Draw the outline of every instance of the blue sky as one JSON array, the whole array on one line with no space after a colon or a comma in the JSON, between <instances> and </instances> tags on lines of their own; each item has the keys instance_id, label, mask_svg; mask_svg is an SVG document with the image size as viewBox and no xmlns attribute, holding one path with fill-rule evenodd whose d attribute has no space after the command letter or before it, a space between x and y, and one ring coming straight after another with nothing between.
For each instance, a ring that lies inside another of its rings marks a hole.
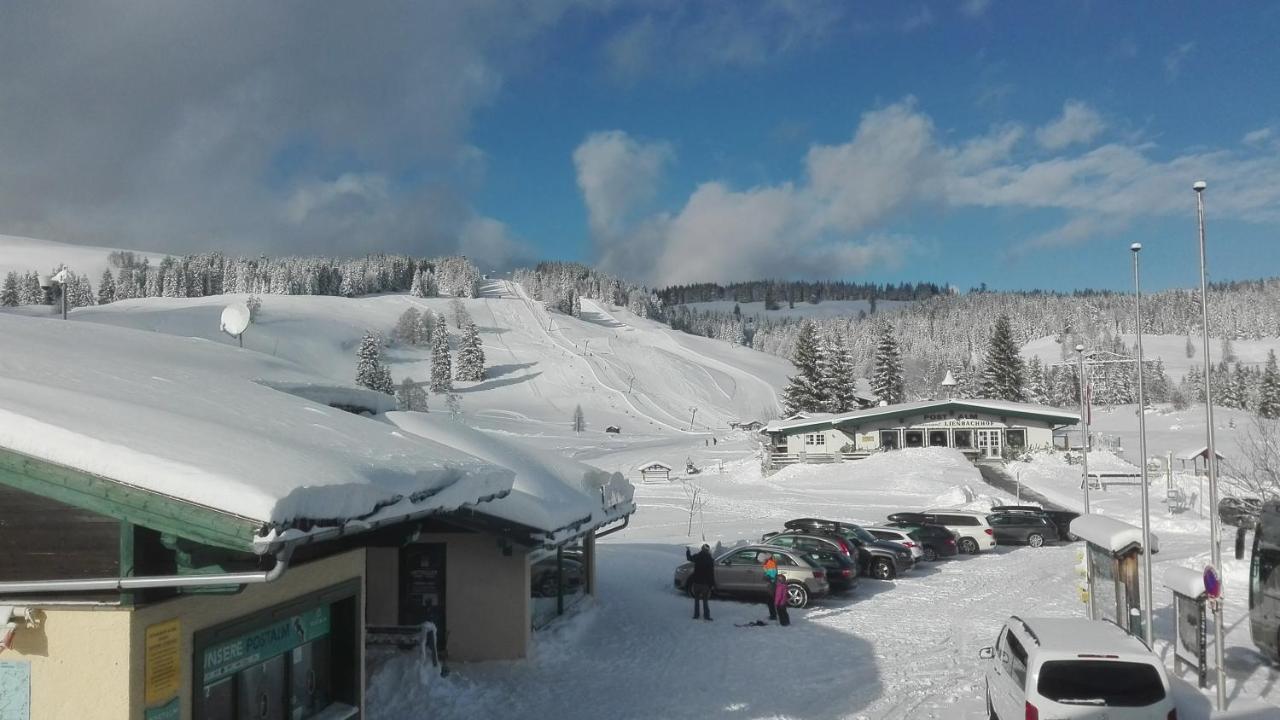
<instances>
[{"instance_id":1,"label":"blue sky","mask_svg":"<svg viewBox=\"0 0 1280 720\"><path fill-rule=\"evenodd\" d=\"M1274 3L902 2L671 0L418 2L318 6L287 0L269 5L231 0L214 5L150 9L15 2L0 11L0 133L0 232L68 241L184 252L212 248L255 253L466 252L495 267L544 258L581 260L650 284L779 277L915 280L1006 288L1129 287L1129 242L1142 241L1147 287L1188 286L1196 280L1194 179L1206 178L1211 273L1215 280L1280 275L1275 247L1280 224L1280 6Z\"/></svg>"}]
</instances>

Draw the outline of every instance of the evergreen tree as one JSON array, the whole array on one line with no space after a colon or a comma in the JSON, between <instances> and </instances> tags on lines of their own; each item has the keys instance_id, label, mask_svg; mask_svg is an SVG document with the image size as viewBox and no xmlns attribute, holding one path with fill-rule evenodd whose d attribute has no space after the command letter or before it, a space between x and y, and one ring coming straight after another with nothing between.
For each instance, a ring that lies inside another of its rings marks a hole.
<instances>
[{"instance_id":1,"label":"evergreen tree","mask_svg":"<svg viewBox=\"0 0 1280 720\"><path fill-rule=\"evenodd\" d=\"M395 391L388 371L383 365L381 359L382 340L375 332L366 332L357 353L356 383L361 386L390 395Z\"/></svg>"},{"instance_id":2,"label":"evergreen tree","mask_svg":"<svg viewBox=\"0 0 1280 720\"><path fill-rule=\"evenodd\" d=\"M427 297L423 283L423 270L419 270L415 272L412 284L410 290L410 295L421 298Z\"/></svg>"},{"instance_id":3,"label":"evergreen tree","mask_svg":"<svg viewBox=\"0 0 1280 720\"><path fill-rule=\"evenodd\" d=\"M846 413L857 409L856 387L854 373L854 365L852 355L839 332L833 331L823 339L821 365L823 378L821 383L828 393L824 409L828 412L837 413Z\"/></svg>"},{"instance_id":4,"label":"evergreen tree","mask_svg":"<svg viewBox=\"0 0 1280 720\"><path fill-rule=\"evenodd\" d=\"M44 291L41 287L38 275L33 272L28 272L23 278L19 285L18 291L19 305L30 305L43 304L45 301L45 295Z\"/></svg>"},{"instance_id":5,"label":"evergreen tree","mask_svg":"<svg viewBox=\"0 0 1280 720\"><path fill-rule=\"evenodd\" d=\"M1241 363L1236 363L1232 374L1227 384L1227 390L1224 405L1238 409L1248 409L1248 400L1250 383L1246 368Z\"/></svg>"},{"instance_id":6,"label":"evergreen tree","mask_svg":"<svg viewBox=\"0 0 1280 720\"><path fill-rule=\"evenodd\" d=\"M458 380L471 382L483 380L485 375L485 358L477 325L473 322L468 322L465 328L459 350L456 376Z\"/></svg>"},{"instance_id":7,"label":"evergreen tree","mask_svg":"<svg viewBox=\"0 0 1280 720\"><path fill-rule=\"evenodd\" d=\"M430 388L433 393L452 393L452 364L448 339L448 334L445 326L442 321L436 327L432 340L432 363Z\"/></svg>"},{"instance_id":8,"label":"evergreen tree","mask_svg":"<svg viewBox=\"0 0 1280 720\"><path fill-rule=\"evenodd\" d=\"M889 404L898 404L905 401L905 388L901 355L897 340L888 321L881 321L878 325L878 338L875 352L873 377L871 381L872 391L880 401Z\"/></svg>"},{"instance_id":9,"label":"evergreen tree","mask_svg":"<svg viewBox=\"0 0 1280 720\"><path fill-rule=\"evenodd\" d=\"M1280 418L1280 372L1277 368L1277 360L1275 350L1270 350L1268 356L1259 387L1259 396L1257 406L1257 412L1261 417L1269 419Z\"/></svg>"},{"instance_id":10,"label":"evergreen tree","mask_svg":"<svg viewBox=\"0 0 1280 720\"><path fill-rule=\"evenodd\" d=\"M113 303L116 298L116 286L110 268L106 268L103 273L98 292L98 305Z\"/></svg>"},{"instance_id":11,"label":"evergreen tree","mask_svg":"<svg viewBox=\"0 0 1280 720\"><path fill-rule=\"evenodd\" d=\"M583 432L586 428L584 413L580 405L575 406L572 422L573 430L578 433Z\"/></svg>"},{"instance_id":12,"label":"evergreen tree","mask_svg":"<svg viewBox=\"0 0 1280 720\"><path fill-rule=\"evenodd\" d=\"M983 398L1016 401L1022 401L1024 397L1024 369L1018 346L1013 337L1009 316L1001 315L995 324L982 373L980 394Z\"/></svg>"},{"instance_id":13,"label":"evergreen tree","mask_svg":"<svg viewBox=\"0 0 1280 720\"><path fill-rule=\"evenodd\" d=\"M18 276L16 272L10 271L6 276L4 281L3 288L0 292L0 306L13 307L19 305L18 280Z\"/></svg>"},{"instance_id":14,"label":"evergreen tree","mask_svg":"<svg viewBox=\"0 0 1280 720\"><path fill-rule=\"evenodd\" d=\"M1195 354L1195 347L1189 334L1186 338L1185 347L1185 353L1187 358L1193 358Z\"/></svg>"},{"instance_id":15,"label":"evergreen tree","mask_svg":"<svg viewBox=\"0 0 1280 720\"><path fill-rule=\"evenodd\" d=\"M461 397L457 392L449 392L446 396L446 405L448 413L451 419L456 421L460 419L462 414Z\"/></svg>"},{"instance_id":16,"label":"evergreen tree","mask_svg":"<svg viewBox=\"0 0 1280 720\"><path fill-rule=\"evenodd\" d=\"M401 410L419 412L428 412L428 393L410 377L406 377L401 383L396 394L398 406Z\"/></svg>"},{"instance_id":17,"label":"evergreen tree","mask_svg":"<svg viewBox=\"0 0 1280 720\"><path fill-rule=\"evenodd\" d=\"M1225 363L1233 363L1237 360L1231 338L1224 335L1221 342L1221 361Z\"/></svg>"},{"instance_id":18,"label":"evergreen tree","mask_svg":"<svg viewBox=\"0 0 1280 720\"><path fill-rule=\"evenodd\" d=\"M805 319L801 324L797 335L792 359L797 369L797 374L791 377L788 387L784 391L784 405L786 414L821 411L825 403L826 393L822 385L821 356L816 328L810 320Z\"/></svg>"},{"instance_id":19,"label":"evergreen tree","mask_svg":"<svg viewBox=\"0 0 1280 720\"><path fill-rule=\"evenodd\" d=\"M1038 356L1033 356L1026 366L1026 401L1041 404L1049 404L1049 394L1046 382L1044 368Z\"/></svg>"},{"instance_id":20,"label":"evergreen tree","mask_svg":"<svg viewBox=\"0 0 1280 720\"><path fill-rule=\"evenodd\" d=\"M416 344L421 345L426 345L431 343L437 323L434 313L429 309L424 311L420 314L418 327L416 333Z\"/></svg>"},{"instance_id":21,"label":"evergreen tree","mask_svg":"<svg viewBox=\"0 0 1280 720\"><path fill-rule=\"evenodd\" d=\"M394 341L404 344L417 345L420 341L418 333L421 319L419 311L413 306L404 311L398 320L392 335Z\"/></svg>"}]
</instances>

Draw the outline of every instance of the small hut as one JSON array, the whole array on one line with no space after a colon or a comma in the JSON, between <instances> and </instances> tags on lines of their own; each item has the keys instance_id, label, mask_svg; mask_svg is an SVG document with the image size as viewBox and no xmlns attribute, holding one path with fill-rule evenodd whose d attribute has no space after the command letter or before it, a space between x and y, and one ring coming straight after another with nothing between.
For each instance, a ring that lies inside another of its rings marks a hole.
<instances>
[{"instance_id":1,"label":"small hut","mask_svg":"<svg viewBox=\"0 0 1280 720\"><path fill-rule=\"evenodd\" d=\"M1186 471L1186 462L1192 462L1192 471L1194 475L1200 475L1207 474L1208 465L1209 451L1207 446L1202 446L1197 448L1188 449L1178 453L1174 456L1181 462L1181 470ZM1225 458L1222 454L1215 449L1215 454L1220 464Z\"/></svg>"},{"instance_id":2,"label":"small hut","mask_svg":"<svg viewBox=\"0 0 1280 720\"><path fill-rule=\"evenodd\" d=\"M639 468L640 475L643 483L669 482L672 469L672 467L664 463L657 461L649 461L642 464Z\"/></svg>"}]
</instances>

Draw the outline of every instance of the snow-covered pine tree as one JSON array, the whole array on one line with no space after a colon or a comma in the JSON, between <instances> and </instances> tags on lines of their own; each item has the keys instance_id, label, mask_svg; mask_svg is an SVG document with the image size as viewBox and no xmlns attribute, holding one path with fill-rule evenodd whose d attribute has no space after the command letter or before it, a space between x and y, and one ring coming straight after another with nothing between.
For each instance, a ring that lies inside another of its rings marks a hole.
<instances>
[{"instance_id":1,"label":"snow-covered pine tree","mask_svg":"<svg viewBox=\"0 0 1280 720\"><path fill-rule=\"evenodd\" d=\"M458 353L456 376L456 380L472 382L483 380L485 375L485 358L477 325L473 321L467 323L464 329L463 336Z\"/></svg>"},{"instance_id":2,"label":"snow-covered pine tree","mask_svg":"<svg viewBox=\"0 0 1280 720\"><path fill-rule=\"evenodd\" d=\"M115 301L116 297L116 286L110 268L106 268L103 273L100 283L97 300L99 304L108 304Z\"/></svg>"},{"instance_id":3,"label":"snow-covered pine tree","mask_svg":"<svg viewBox=\"0 0 1280 720\"><path fill-rule=\"evenodd\" d=\"M381 357L382 339L376 332L368 331L363 337L357 353L356 384L380 392L393 395L394 389L391 383L389 372L382 364Z\"/></svg>"},{"instance_id":4,"label":"snow-covered pine tree","mask_svg":"<svg viewBox=\"0 0 1280 720\"><path fill-rule=\"evenodd\" d=\"M120 269L117 281L114 287L114 299L117 300L135 298L137 286L134 276L133 268L130 266L125 266Z\"/></svg>"},{"instance_id":5,"label":"snow-covered pine tree","mask_svg":"<svg viewBox=\"0 0 1280 720\"><path fill-rule=\"evenodd\" d=\"M392 335L394 341L402 344L413 345L419 344L419 330L421 315L417 308L411 307L404 311L398 320Z\"/></svg>"},{"instance_id":6,"label":"snow-covered pine tree","mask_svg":"<svg viewBox=\"0 0 1280 720\"><path fill-rule=\"evenodd\" d=\"M1237 362L1229 380L1226 384L1227 390L1223 403L1229 407L1240 409L1248 409L1248 403L1250 383L1246 368L1241 364Z\"/></svg>"},{"instance_id":7,"label":"snow-covered pine tree","mask_svg":"<svg viewBox=\"0 0 1280 720\"><path fill-rule=\"evenodd\" d=\"M1046 383L1044 367L1039 356L1032 356L1026 367L1026 398L1028 402L1040 404L1049 404L1049 395Z\"/></svg>"},{"instance_id":8,"label":"snow-covered pine tree","mask_svg":"<svg viewBox=\"0 0 1280 720\"><path fill-rule=\"evenodd\" d=\"M1001 314L994 327L982 373L980 395L986 399L996 399L1014 401L1022 401L1024 397L1024 369L1018 346L1013 337L1009 316Z\"/></svg>"},{"instance_id":9,"label":"snow-covered pine tree","mask_svg":"<svg viewBox=\"0 0 1280 720\"><path fill-rule=\"evenodd\" d=\"M1263 418L1272 419L1280 418L1280 371L1277 367L1277 358L1274 350L1270 350L1268 356L1259 386L1259 394L1257 408L1257 414Z\"/></svg>"},{"instance_id":10,"label":"snow-covered pine tree","mask_svg":"<svg viewBox=\"0 0 1280 720\"><path fill-rule=\"evenodd\" d=\"M877 343L873 363L873 376L871 382L872 391L880 401L890 404L898 404L905 401L905 385L901 354L891 326L887 321L880 321L877 328Z\"/></svg>"},{"instance_id":11,"label":"snow-covered pine tree","mask_svg":"<svg viewBox=\"0 0 1280 720\"><path fill-rule=\"evenodd\" d=\"M410 377L406 377L400 384L396 394L398 406L401 410L417 412L428 412L428 393Z\"/></svg>"},{"instance_id":12,"label":"snow-covered pine tree","mask_svg":"<svg viewBox=\"0 0 1280 720\"><path fill-rule=\"evenodd\" d=\"M84 275L75 276L74 284L72 285L73 295L73 307L86 307L95 305L97 302L88 277Z\"/></svg>"},{"instance_id":13,"label":"snow-covered pine tree","mask_svg":"<svg viewBox=\"0 0 1280 720\"><path fill-rule=\"evenodd\" d=\"M452 393L452 363L446 326L442 322L437 324L431 341L432 351L432 363L430 388L433 393Z\"/></svg>"},{"instance_id":14,"label":"snow-covered pine tree","mask_svg":"<svg viewBox=\"0 0 1280 720\"><path fill-rule=\"evenodd\" d=\"M1231 338L1225 334L1221 341L1221 361L1228 363L1235 363L1237 359L1234 351L1234 347Z\"/></svg>"},{"instance_id":15,"label":"snow-covered pine tree","mask_svg":"<svg viewBox=\"0 0 1280 720\"><path fill-rule=\"evenodd\" d=\"M825 336L823 341L821 364L823 375L822 384L828 393L824 410L828 412L843 413L857 409L856 389L853 358L839 331L832 331Z\"/></svg>"},{"instance_id":16,"label":"snow-covered pine tree","mask_svg":"<svg viewBox=\"0 0 1280 720\"><path fill-rule=\"evenodd\" d=\"M584 414L580 404L575 407L575 408L572 420L572 427L575 432L580 433L586 429L586 424Z\"/></svg>"},{"instance_id":17,"label":"snow-covered pine tree","mask_svg":"<svg viewBox=\"0 0 1280 720\"><path fill-rule=\"evenodd\" d=\"M423 283L423 271L420 269L415 272L410 289L410 296L422 298L427 297Z\"/></svg>"},{"instance_id":18,"label":"snow-covered pine tree","mask_svg":"<svg viewBox=\"0 0 1280 720\"><path fill-rule=\"evenodd\" d=\"M18 291L19 301L19 305L32 305L43 304L45 301L45 294L40 285L40 281L38 275L33 272L28 272L22 279L19 285Z\"/></svg>"},{"instance_id":19,"label":"snow-covered pine tree","mask_svg":"<svg viewBox=\"0 0 1280 720\"><path fill-rule=\"evenodd\" d=\"M5 278L2 289L0 289L0 306L13 307L19 305L18 280L18 276L16 272L10 271Z\"/></svg>"},{"instance_id":20,"label":"snow-covered pine tree","mask_svg":"<svg viewBox=\"0 0 1280 720\"><path fill-rule=\"evenodd\" d=\"M822 410L826 399L825 389L822 385L822 376L820 364L820 349L816 328L812 321L806 319L801 322L795 342L792 360L797 369L796 375L792 376L788 385L784 392L784 406L786 415L791 415L797 412L817 412Z\"/></svg>"}]
</instances>

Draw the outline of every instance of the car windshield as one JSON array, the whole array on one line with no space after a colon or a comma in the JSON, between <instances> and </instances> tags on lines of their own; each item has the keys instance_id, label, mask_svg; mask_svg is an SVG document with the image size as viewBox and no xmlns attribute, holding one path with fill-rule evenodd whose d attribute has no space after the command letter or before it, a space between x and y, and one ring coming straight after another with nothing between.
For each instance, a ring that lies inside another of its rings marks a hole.
<instances>
[{"instance_id":1,"label":"car windshield","mask_svg":"<svg viewBox=\"0 0 1280 720\"><path fill-rule=\"evenodd\" d=\"M876 537L866 530L858 526L842 526L847 535L864 543L870 543L878 541Z\"/></svg>"},{"instance_id":2,"label":"car windshield","mask_svg":"<svg viewBox=\"0 0 1280 720\"><path fill-rule=\"evenodd\" d=\"M1126 707L1141 707L1150 705L1164 699L1165 691L1159 674L1153 665L1145 663L1093 660L1046 661L1041 667L1037 689L1039 694L1052 701L1063 704Z\"/></svg>"}]
</instances>

